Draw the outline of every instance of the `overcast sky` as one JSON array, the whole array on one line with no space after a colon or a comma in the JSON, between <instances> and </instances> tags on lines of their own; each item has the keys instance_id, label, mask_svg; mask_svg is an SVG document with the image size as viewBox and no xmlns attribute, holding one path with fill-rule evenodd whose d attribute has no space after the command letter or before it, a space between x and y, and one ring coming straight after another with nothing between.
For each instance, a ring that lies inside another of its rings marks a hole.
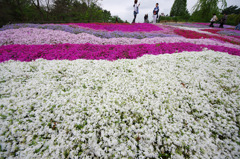
<instances>
[{"instance_id":1,"label":"overcast sky","mask_svg":"<svg viewBox=\"0 0 240 159\"><path fill-rule=\"evenodd\" d=\"M107 10L111 12L112 15L118 15L121 19L125 21L126 19L128 22L132 22L133 16L133 4L134 0L102 0L100 3L102 8ZM136 22L143 22L144 16L146 14L150 15L149 16L149 20L152 20L152 15L153 7L154 9L156 3L159 3L160 11L160 13L168 14L169 15L171 8L174 2L174 0L139 0L139 1L141 4L139 9L139 13L137 16ZM187 0L187 7L189 11L190 13L191 11L193 6L196 4L197 0ZM227 2L227 6L236 5L239 7L240 7L240 0L226 0Z\"/></svg>"}]
</instances>

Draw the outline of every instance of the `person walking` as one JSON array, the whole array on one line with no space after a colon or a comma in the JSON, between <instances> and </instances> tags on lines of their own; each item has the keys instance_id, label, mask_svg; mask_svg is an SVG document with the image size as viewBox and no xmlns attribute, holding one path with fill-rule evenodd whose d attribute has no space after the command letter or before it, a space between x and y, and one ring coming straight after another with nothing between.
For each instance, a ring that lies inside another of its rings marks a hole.
<instances>
[{"instance_id":1,"label":"person walking","mask_svg":"<svg viewBox=\"0 0 240 159\"><path fill-rule=\"evenodd\" d=\"M153 11L153 22L155 25L158 17L159 9L158 3L156 3L156 6Z\"/></svg>"},{"instance_id":2,"label":"person walking","mask_svg":"<svg viewBox=\"0 0 240 159\"><path fill-rule=\"evenodd\" d=\"M225 14L224 14L220 21L220 25L219 28L224 28L223 25L226 24L227 19L227 15Z\"/></svg>"},{"instance_id":3,"label":"person walking","mask_svg":"<svg viewBox=\"0 0 240 159\"><path fill-rule=\"evenodd\" d=\"M134 12L134 18L132 22L133 23L135 23L136 18L138 13L139 13L139 9L140 3L138 4L137 5L138 1L138 0L134 0L134 6L133 4L134 10L133 14Z\"/></svg>"},{"instance_id":4,"label":"person walking","mask_svg":"<svg viewBox=\"0 0 240 159\"><path fill-rule=\"evenodd\" d=\"M209 26L210 27L214 27L214 24L213 26L214 22L215 22L219 19L217 18L216 14L213 14L213 16L210 21L211 22Z\"/></svg>"}]
</instances>

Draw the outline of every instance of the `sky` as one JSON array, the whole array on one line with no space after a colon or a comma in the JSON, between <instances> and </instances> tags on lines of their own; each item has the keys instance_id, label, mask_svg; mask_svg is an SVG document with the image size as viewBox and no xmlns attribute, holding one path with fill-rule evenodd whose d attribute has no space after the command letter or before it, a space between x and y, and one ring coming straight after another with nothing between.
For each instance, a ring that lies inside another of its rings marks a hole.
<instances>
[{"instance_id":1,"label":"sky","mask_svg":"<svg viewBox=\"0 0 240 159\"><path fill-rule=\"evenodd\" d=\"M111 12L111 15L118 15L121 19L125 21L126 19L128 22L132 22L133 16L133 4L134 0L101 0L100 3L102 8L107 10ZM164 13L166 16L167 14L169 15L171 8L174 2L174 0L139 0L140 4L139 10L139 14L137 16L136 22L143 22L144 20L144 15L147 14L149 15L149 20L152 20L152 12L154 8L156 3L159 3L160 13ZM198 0L187 0L187 7L190 13L191 13L192 9L192 7L196 4ZM240 7L240 0L226 0L227 2L227 6L236 5L239 7Z\"/></svg>"}]
</instances>

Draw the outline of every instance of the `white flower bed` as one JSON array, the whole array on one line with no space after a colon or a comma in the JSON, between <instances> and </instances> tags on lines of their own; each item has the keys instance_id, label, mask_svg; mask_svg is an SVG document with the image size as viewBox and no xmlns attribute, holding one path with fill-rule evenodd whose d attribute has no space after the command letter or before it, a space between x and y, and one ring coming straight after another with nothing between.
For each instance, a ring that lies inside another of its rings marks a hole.
<instances>
[{"instance_id":1,"label":"white flower bed","mask_svg":"<svg viewBox=\"0 0 240 159\"><path fill-rule=\"evenodd\" d=\"M197 52L155 56L148 55L135 60L101 61L82 60L70 61L56 61L38 60L30 63L12 61L1 63L0 68L1 77L0 82L0 133L1 157L32 158L61 158L68 157L73 158L77 157L84 158L98 157L105 158L142 158L149 157L158 158L162 157L179 158L240 158L239 134L240 106L240 57L213 51Z\"/></svg>"}]
</instances>

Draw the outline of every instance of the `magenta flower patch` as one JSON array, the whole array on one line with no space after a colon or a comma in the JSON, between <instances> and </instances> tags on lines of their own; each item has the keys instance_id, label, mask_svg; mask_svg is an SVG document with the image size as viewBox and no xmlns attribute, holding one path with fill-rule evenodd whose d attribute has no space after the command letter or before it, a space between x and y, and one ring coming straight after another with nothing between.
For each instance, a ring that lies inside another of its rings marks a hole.
<instances>
[{"instance_id":1,"label":"magenta flower patch","mask_svg":"<svg viewBox=\"0 0 240 159\"><path fill-rule=\"evenodd\" d=\"M0 47L0 62L8 61L9 60L30 61L42 58L49 60L74 60L78 59L101 60L107 60L130 59L135 59L144 55L149 54L156 55L169 53L169 54L182 52L185 51L201 51L205 48L210 49L215 51L226 52L232 55L240 55L240 50L232 48L215 46L213 45L200 45L188 43L161 43L159 44L150 44L128 45L104 45L82 44L69 44L47 45L9 45Z\"/></svg>"}]
</instances>

